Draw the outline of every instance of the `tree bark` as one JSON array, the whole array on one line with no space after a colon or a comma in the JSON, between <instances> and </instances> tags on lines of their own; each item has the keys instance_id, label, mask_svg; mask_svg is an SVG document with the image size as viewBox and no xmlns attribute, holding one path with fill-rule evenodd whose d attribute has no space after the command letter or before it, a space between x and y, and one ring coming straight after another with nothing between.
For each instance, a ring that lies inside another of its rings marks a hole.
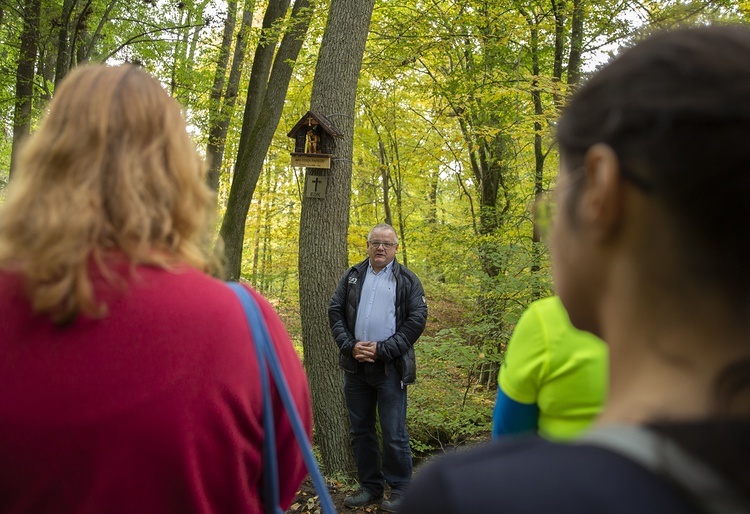
<instances>
[{"instance_id":1,"label":"tree bark","mask_svg":"<svg viewBox=\"0 0 750 514\"><path fill-rule=\"evenodd\" d=\"M262 24L262 34L253 58L242 126L242 134L250 134L260 114L262 104L268 89L269 75L273 64L277 41L271 34L274 25L283 18L288 9L289 0L270 0ZM243 144L244 140L241 134L238 152L241 159L248 150L248 144Z\"/></svg>"},{"instance_id":2,"label":"tree bark","mask_svg":"<svg viewBox=\"0 0 750 514\"><path fill-rule=\"evenodd\" d=\"M94 53L101 38L106 25L111 21L111 13L122 0L109 0L105 8L93 33L88 38L81 41L81 47L79 52L78 63L89 61ZM89 16L85 16L86 20ZM88 9L84 9L86 12Z\"/></svg>"},{"instance_id":3,"label":"tree bark","mask_svg":"<svg viewBox=\"0 0 750 514\"><path fill-rule=\"evenodd\" d=\"M535 117L534 124L534 158L535 162L534 185L534 195L536 199L540 198L543 192L544 164L546 156L543 147L541 119L544 113L542 101L542 93L539 83L539 78L541 73L540 64L539 32L538 21L527 15L530 32L531 45L532 73L531 93ZM531 273L536 274L540 271L542 254L540 233L535 223L532 229L532 260ZM562 62L560 58L562 50L559 46L561 42L562 32L556 32L555 59L553 70L553 79L558 81L562 72ZM541 298L542 292L535 281L532 286L532 299ZM561 105L561 100L556 89L553 98L556 106ZM556 20L560 20L561 15L558 15L556 10Z\"/></svg>"},{"instance_id":4,"label":"tree bark","mask_svg":"<svg viewBox=\"0 0 750 514\"><path fill-rule=\"evenodd\" d=\"M72 11L75 4L75 0L64 0L60 20L60 26L58 36L57 56L55 70L55 86L67 75L70 68L72 51L69 30Z\"/></svg>"},{"instance_id":5,"label":"tree bark","mask_svg":"<svg viewBox=\"0 0 750 514\"><path fill-rule=\"evenodd\" d=\"M573 0L573 10L571 24L571 33L570 52L568 62L568 84L573 86L579 83L581 76L581 60L583 44L584 26L584 0Z\"/></svg>"},{"instance_id":6,"label":"tree bark","mask_svg":"<svg viewBox=\"0 0 750 514\"><path fill-rule=\"evenodd\" d=\"M323 467L327 474L352 471L353 467L348 435L348 419L344 403L342 371L338 368L338 349L332 340L327 317L327 306L338 281L348 265L347 240L351 187L354 115L357 84L375 0L332 0L319 54L312 91L311 110L328 117L344 137L337 140L330 171L307 169L307 174L327 174L328 187L325 199L303 197L300 225L299 253L300 305L305 366L311 387L316 441L321 453Z\"/></svg>"},{"instance_id":7,"label":"tree bark","mask_svg":"<svg viewBox=\"0 0 750 514\"><path fill-rule=\"evenodd\" d=\"M11 163L9 178L12 178L18 151L21 143L30 133L30 128L35 70L35 64L37 56L40 18L41 0L28 0L25 4L23 9L24 19L16 78L15 105L13 129L13 139L11 155Z\"/></svg>"},{"instance_id":8,"label":"tree bark","mask_svg":"<svg viewBox=\"0 0 750 514\"><path fill-rule=\"evenodd\" d=\"M393 225L392 214L390 205L389 188L390 167L383 142L380 138L380 134L378 134L378 139L379 161L381 169L381 187L383 196L384 216L384 222L392 226Z\"/></svg>"},{"instance_id":9,"label":"tree bark","mask_svg":"<svg viewBox=\"0 0 750 514\"><path fill-rule=\"evenodd\" d=\"M251 25L255 0L247 0L244 7L241 27L237 35L228 80L226 77L230 54L231 44L236 24L236 0L232 0L228 5L228 13L222 40L222 45L217 63L217 68L211 93L211 111L209 115L209 133L206 153L209 166L207 177L207 184L214 190L218 189L221 168L223 160L226 138L236 102L244 57L247 47L247 33Z\"/></svg>"},{"instance_id":10,"label":"tree bark","mask_svg":"<svg viewBox=\"0 0 750 514\"><path fill-rule=\"evenodd\" d=\"M562 77L563 67L565 27L565 6L566 2L563 0L552 0L552 6L555 22L554 50L553 67L553 77L554 85L553 100L555 105L559 110L562 106L563 100L559 87L560 78ZM538 42L536 52L538 53Z\"/></svg>"},{"instance_id":11,"label":"tree bark","mask_svg":"<svg viewBox=\"0 0 750 514\"><path fill-rule=\"evenodd\" d=\"M254 191L269 147L280 118L294 63L297 58L311 20L310 0L297 0L293 5L291 25L281 41L269 75L263 71L263 66L254 61L248 94L235 171L224 217L220 230L220 236L224 243L225 272L229 280L237 280L240 276L245 222ZM263 94L259 104L256 96ZM256 51L256 60L260 57Z\"/></svg>"}]
</instances>

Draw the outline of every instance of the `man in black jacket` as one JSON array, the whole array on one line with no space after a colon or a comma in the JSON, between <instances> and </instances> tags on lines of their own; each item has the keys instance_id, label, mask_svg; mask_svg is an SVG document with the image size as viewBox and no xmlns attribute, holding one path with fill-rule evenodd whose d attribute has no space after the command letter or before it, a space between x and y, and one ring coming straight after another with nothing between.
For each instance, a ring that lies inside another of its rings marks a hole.
<instances>
[{"instance_id":1,"label":"man in black jacket","mask_svg":"<svg viewBox=\"0 0 750 514\"><path fill-rule=\"evenodd\" d=\"M416 365L413 346L425 328L427 308L423 287L416 275L395 260L398 244L397 234L391 225L378 224L370 232L367 243L368 258L347 270L337 286L328 308L329 320L334 339L340 350L339 364L346 371L344 389L350 424L350 438L359 476L360 490L343 503L348 507L357 508L382 499L386 481L391 489L391 496L380 505L383 510L395 512L400 503L400 497L411 479L412 461L406 424L406 386L416 380ZM379 416L383 442L382 460L376 429L376 409Z\"/></svg>"}]
</instances>

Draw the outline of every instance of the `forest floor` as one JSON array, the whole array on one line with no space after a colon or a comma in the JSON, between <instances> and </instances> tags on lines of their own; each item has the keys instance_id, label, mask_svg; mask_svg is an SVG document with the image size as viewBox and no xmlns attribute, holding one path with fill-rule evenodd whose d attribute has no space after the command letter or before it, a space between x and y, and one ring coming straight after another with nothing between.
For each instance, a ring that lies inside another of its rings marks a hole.
<instances>
[{"instance_id":1,"label":"forest floor","mask_svg":"<svg viewBox=\"0 0 750 514\"><path fill-rule=\"evenodd\" d=\"M343 514L375 514L385 512L380 510L378 502L359 508L348 508L344 506L344 499L352 494L357 490L356 485L346 484L327 480L328 488L330 494L337 512ZM320 513L321 511L316 490L309 476L302 484L292 505L286 514L311 513Z\"/></svg>"},{"instance_id":2,"label":"forest floor","mask_svg":"<svg viewBox=\"0 0 750 514\"><path fill-rule=\"evenodd\" d=\"M316 491L309 476L302 484L293 503L287 512L288 514L307 513L317 513L321 512ZM370 505L362 508L354 509L349 509L344 506L344 498L352 494L353 490L350 486L340 483L328 481L328 489L337 512L342 513L349 512L353 514L364 513L374 514L380 511L377 504Z\"/></svg>"},{"instance_id":3,"label":"forest floor","mask_svg":"<svg viewBox=\"0 0 750 514\"><path fill-rule=\"evenodd\" d=\"M356 491L357 487L356 482L346 483L326 479L328 489L337 512L341 514L376 514L385 513L379 507L379 502L360 508L348 508L344 506L344 499ZM320 514L321 510L318 500L318 495L309 475L302 484L287 514L294 514L307 513ZM414 474L416 475L423 466L447 452L454 451L460 451L490 441L491 434L487 433L476 439L467 442L456 448L448 448L444 451L437 451L430 455L414 459Z\"/></svg>"}]
</instances>

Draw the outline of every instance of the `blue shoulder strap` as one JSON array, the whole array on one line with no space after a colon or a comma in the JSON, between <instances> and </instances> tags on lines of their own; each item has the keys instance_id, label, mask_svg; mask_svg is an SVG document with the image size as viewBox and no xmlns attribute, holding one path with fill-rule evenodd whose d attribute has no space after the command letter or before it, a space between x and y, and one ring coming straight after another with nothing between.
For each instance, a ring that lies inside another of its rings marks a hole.
<instances>
[{"instance_id":1,"label":"blue shoulder strap","mask_svg":"<svg viewBox=\"0 0 750 514\"><path fill-rule=\"evenodd\" d=\"M265 322L256 301L245 287L233 281L227 284L238 297L244 309L251 331L259 365L263 390L263 415L264 437L263 463L264 499L267 513L281 513L279 502L278 471L272 406L268 376L269 369L296 438L308 471L318 494L323 514L335 514L336 510L316 461L300 417L295 405L287 382L282 370Z\"/></svg>"}]
</instances>

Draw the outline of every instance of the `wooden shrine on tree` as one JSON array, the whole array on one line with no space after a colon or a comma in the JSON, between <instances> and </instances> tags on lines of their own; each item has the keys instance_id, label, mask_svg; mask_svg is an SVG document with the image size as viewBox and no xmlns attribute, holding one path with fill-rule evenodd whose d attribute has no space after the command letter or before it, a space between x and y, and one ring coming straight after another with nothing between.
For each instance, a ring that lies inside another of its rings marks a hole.
<instances>
[{"instance_id":1,"label":"wooden shrine on tree","mask_svg":"<svg viewBox=\"0 0 750 514\"><path fill-rule=\"evenodd\" d=\"M335 146L335 138L340 138L344 135L323 115L308 111L294 126L287 135L295 140L295 147L291 155L291 162L293 166L314 168L329 169Z\"/></svg>"}]
</instances>

